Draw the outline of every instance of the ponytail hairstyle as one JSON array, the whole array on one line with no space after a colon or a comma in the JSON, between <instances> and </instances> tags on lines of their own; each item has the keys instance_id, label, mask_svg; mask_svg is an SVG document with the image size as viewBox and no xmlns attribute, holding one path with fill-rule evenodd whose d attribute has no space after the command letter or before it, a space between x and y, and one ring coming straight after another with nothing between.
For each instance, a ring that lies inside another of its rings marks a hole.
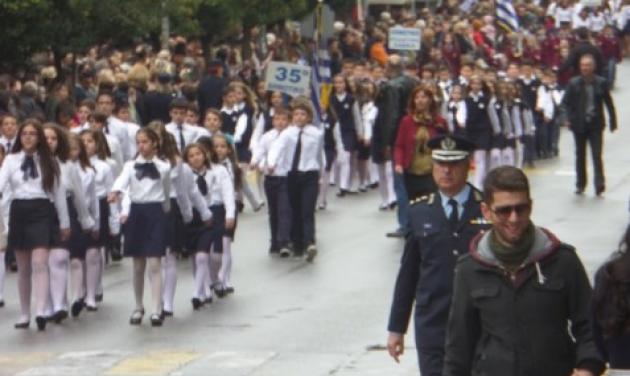
<instances>
[{"instance_id":1,"label":"ponytail hairstyle","mask_svg":"<svg viewBox=\"0 0 630 376\"><path fill-rule=\"evenodd\" d=\"M625 233L620 243L619 248L612 256L610 260L603 265L597 273L595 279L595 288L593 292L593 305L595 312L595 320L602 328L604 338L613 338L619 336L630 334L630 224L626 229Z\"/></svg>"},{"instance_id":2,"label":"ponytail hairstyle","mask_svg":"<svg viewBox=\"0 0 630 376\"><path fill-rule=\"evenodd\" d=\"M111 151L108 145L106 137L102 131L86 129L80 132L81 137L86 134L91 136L95 143L96 154L97 158L104 161L111 157Z\"/></svg>"},{"instance_id":3,"label":"ponytail hairstyle","mask_svg":"<svg viewBox=\"0 0 630 376\"><path fill-rule=\"evenodd\" d=\"M240 190L242 186L242 171L240 168L236 158L236 153L234 147L228 140L224 134L220 133L212 136L212 145L211 149L214 150L214 145L218 140L223 140L227 146L228 150L227 158L233 170L234 174L234 185L236 191ZM217 160L218 162L218 155Z\"/></svg>"},{"instance_id":4,"label":"ponytail hairstyle","mask_svg":"<svg viewBox=\"0 0 630 376\"><path fill-rule=\"evenodd\" d=\"M152 121L146 127L152 130L158 135L159 139L159 150L158 157L167 161L171 164L172 167L176 165L179 157L179 152L177 148L176 140L172 134L166 130L164 123L160 121Z\"/></svg>"},{"instance_id":5,"label":"ponytail hairstyle","mask_svg":"<svg viewBox=\"0 0 630 376\"><path fill-rule=\"evenodd\" d=\"M69 149L71 149L71 143L74 142L78 146L79 150L77 161L82 170L84 171L89 168L95 170L90 161L86 151L85 147L78 134L74 133L69 133L68 138Z\"/></svg>"},{"instance_id":6,"label":"ponytail hairstyle","mask_svg":"<svg viewBox=\"0 0 630 376\"><path fill-rule=\"evenodd\" d=\"M44 131L48 130L52 130L56 134L57 140L57 147L54 152L51 150L54 156L64 163L68 161L70 153L70 148L68 138L68 133L65 128L63 128L55 123L49 122L42 125Z\"/></svg>"},{"instance_id":7,"label":"ponytail hairstyle","mask_svg":"<svg viewBox=\"0 0 630 376\"><path fill-rule=\"evenodd\" d=\"M162 153L161 147L160 144L160 138L157 132L154 130L148 127L144 127L144 128L139 129L137 133L136 134L136 139L139 134L144 134L151 142L155 144L155 155L159 157Z\"/></svg>"},{"instance_id":8,"label":"ponytail hairstyle","mask_svg":"<svg viewBox=\"0 0 630 376\"><path fill-rule=\"evenodd\" d=\"M43 128L39 120L31 118L24 121L19 128L13 150L14 152L18 152L22 150L21 136L27 126L34 128L37 134L37 142L36 151L39 156L39 162L42 178L42 187L46 193L52 193L53 190L58 182L60 174L59 164L54 156L51 152L46 140Z\"/></svg>"}]
</instances>

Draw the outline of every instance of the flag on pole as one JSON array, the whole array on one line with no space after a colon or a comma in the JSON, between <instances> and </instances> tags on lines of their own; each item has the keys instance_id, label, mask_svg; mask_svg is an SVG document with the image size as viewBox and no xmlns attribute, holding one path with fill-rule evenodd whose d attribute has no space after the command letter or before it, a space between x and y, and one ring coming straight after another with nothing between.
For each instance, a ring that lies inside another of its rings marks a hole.
<instances>
[{"instance_id":1,"label":"flag on pole","mask_svg":"<svg viewBox=\"0 0 630 376\"><path fill-rule=\"evenodd\" d=\"M315 15L316 19L315 26L316 24L314 39L317 50L315 54L312 68L311 91L311 97L317 118L315 122L319 123L322 117L323 107L327 108L328 104L328 100L332 86L331 71L330 67L331 63L330 57L328 53L326 42L322 37L323 31L323 3L319 0Z\"/></svg>"},{"instance_id":2,"label":"flag on pole","mask_svg":"<svg viewBox=\"0 0 630 376\"><path fill-rule=\"evenodd\" d=\"M496 5L496 16L497 22L502 28L511 33L518 32L520 28L517 14L511 0L496 0L495 7Z\"/></svg>"}]
</instances>

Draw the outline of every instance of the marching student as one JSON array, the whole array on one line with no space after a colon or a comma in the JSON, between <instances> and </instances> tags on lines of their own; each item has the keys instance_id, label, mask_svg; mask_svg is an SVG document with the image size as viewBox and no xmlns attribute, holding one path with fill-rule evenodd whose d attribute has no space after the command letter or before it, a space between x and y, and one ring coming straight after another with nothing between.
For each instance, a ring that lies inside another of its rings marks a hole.
<instances>
[{"instance_id":1,"label":"marching student","mask_svg":"<svg viewBox=\"0 0 630 376\"><path fill-rule=\"evenodd\" d=\"M475 167L474 184L476 188L481 189L486 175L489 170L489 152L491 147L492 137L492 127L489 115L489 111L491 111L489 94L484 91L484 83L481 77L477 75L472 75L469 85L470 91L465 100L467 111L465 130L467 138L474 142L475 146L473 157Z\"/></svg>"},{"instance_id":2,"label":"marching student","mask_svg":"<svg viewBox=\"0 0 630 376\"><path fill-rule=\"evenodd\" d=\"M378 113L378 109L375 105L374 100L376 96L376 86L372 80L365 80L357 84L357 89L358 99L360 107L361 122L362 128L362 136L359 140L358 147L357 163L359 182L359 192L366 192L368 188L373 186L372 180L376 182L376 166L370 161L372 136L374 126Z\"/></svg>"},{"instance_id":3,"label":"marching student","mask_svg":"<svg viewBox=\"0 0 630 376\"><path fill-rule=\"evenodd\" d=\"M171 166L170 177L171 181L170 200L170 209L168 213L168 231L166 253L162 261L164 275L163 312L164 317L173 316L174 306L174 299L177 282L177 257L184 254L185 248L186 227L185 223L191 222L193 218L192 208L195 197L191 196L191 190L194 186L191 169L184 163L177 150L174 138L160 121L152 121L147 127L156 132L160 140L159 157L163 160L169 162ZM204 202L198 210L202 214L202 221L208 221L210 215Z\"/></svg>"},{"instance_id":4,"label":"marching student","mask_svg":"<svg viewBox=\"0 0 630 376\"><path fill-rule=\"evenodd\" d=\"M194 265L194 283L193 296L191 301L193 309L197 310L205 303L212 303L213 290L208 287L218 283L218 273L222 259L224 230L234 226L235 211L234 198L234 189L231 177L225 167L216 163L217 158L212 148L207 148L201 144L193 143L186 148L184 154L184 160L192 170L195 177L194 184L198 191L204 199L204 204L212 213L212 223L211 228L204 222L199 210L195 208L192 221L188 226L189 247L195 252ZM214 271L214 280L210 273L211 267Z\"/></svg>"},{"instance_id":5,"label":"marching student","mask_svg":"<svg viewBox=\"0 0 630 376\"><path fill-rule=\"evenodd\" d=\"M337 159L338 151L342 149L342 145L340 137L339 126L336 116L330 105L322 100L320 105L322 110L321 127L324 133L324 152L325 162L321 172L320 184L317 202L317 208L320 210L325 210L327 206L328 192L329 185L333 185L335 173L331 173L337 164Z\"/></svg>"},{"instance_id":6,"label":"marching student","mask_svg":"<svg viewBox=\"0 0 630 376\"><path fill-rule=\"evenodd\" d=\"M222 132L222 125L223 119L222 112L213 108L211 108L206 111L204 122L204 129L208 130L209 134L206 138L211 138L215 134L220 133L224 134L224 135L230 144L234 144L233 137L226 133Z\"/></svg>"},{"instance_id":7,"label":"marching student","mask_svg":"<svg viewBox=\"0 0 630 376\"><path fill-rule=\"evenodd\" d=\"M103 113L107 116L107 122L103 129L104 133L113 137L116 138L120 146L123 159L125 161L133 158L135 154L135 149L134 140L130 138L129 128L126 123L113 116L112 116L115 105L115 99L112 93L106 91L102 91L97 95L96 102L96 110Z\"/></svg>"},{"instance_id":8,"label":"marching student","mask_svg":"<svg viewBox=\"0 0 630 376\"><path fill-rule=\"evenodd\" d=\"M209 131L201 124L199 122L200 118L199 109L196 103L189 103L185 118L185 123L191 126L194 131L195 131L195 135L194 139L195 141L201 137L210 137L211 135Z\"/></svg>"},{"instance_id":9,"label":"marching student","mask_svg":"<svg viewBox=\"0 0 630 376\"><path fill-rule=\"evenodd\" d=\"M497 85L496 93L490 102L491 110L489 114L493 130L492 147L490 157L490 169L504 165L515 166L516 134L516 124L512 121L517 118L512 116L512 101L511 96L510 83L505 81L499 81Z\"/></svg>"},{"instance_id":10,"label":"marching student","mask_svg":"<svg viewBox=\"0 0 630 376\"><path fill-rule=\"evenodd\" d=\"M5 254L7 246L7 223L4 213L4 206L8 204L9 201L5 201L8 194L6 193L0 193L0 199L2 202L0 205L0 213L2 214L0 218L0 308L3 308L5 304L4 297L4 287L6 270L5 259ZM5 148L0 144L0 169L4 161L6 154Z\"/></svg>"},{"instance_id":11,"label":"marching student","mask_svg":"<svg viewBox=\"0 0 630 376\"><path fill-rule=\"evenodd\" d=\"M316 245L315 228L315 211L318 189L319 173L323 165L322 157L323 153L323 132L312 124L313 116L313 110L311 104L304 98L298 98L292 102L292 126L283 131L278 141L281 148L288 150L291 165L288 175L288 187L292 216L292 223L291 238L293 245L293 252L295 256L300 257L306 252L306 260L310 262L314 260L318 252Z\"/></svg>"},{"instance_id":12,"label":"marching student","mask_svg":"<svg viewBox=\"0 0 630 376\"><path fill-rule=\"evenodd\" d=\"M78 236L85 231L91 231L95 224L87 208L84 192L76 166L70 160L70 150L67 131L54 123L45 123L43 127L47 143L51 152L55 157L59 166L60 182L66 192L68 212L70 221L71 235L67 240L63 241L55 233L49 256L50 289L51 307L52 311L50 317L52 321L59 323L68 317L67 287L71 248Z\"/></svg>"},{"instance_id":13,"label":"marching student","mask_svg":"<svg viewBox=\"0 0 630 376\"><path fill-rule=\"evenodd\" d=\"M466 132L467 112L464 89L460 84L455 84L452 88L450 96L446 108L446 118L449 130L453 134L461 136L464 136Z\"/></svg>"},{"instance_id":14,"label":"marching student","mask_svg":"<svg viewBox=\"0 0 630 376\"><path fill-rule=\"evenodd\" d=\"M287 109L281 108L276 108L273 115L273 128L264 133L254 153L252 160L252 168L257 168L265 174L264 184L267 199L271 240L269 254L278 254L282 257L288 257L292 254L289 248L291 220L290 208L288 195L287 176L290 165L290 159L286 148L282 148L282 144L276 141L288 126L290 121L290 115ZM329 183L324 179L326 185Z\"/></svg>"},{"instance_id":15,"label":"marching student","mask_svg":"<svg viewBox=\"0 0 630 376\"><path fill-rule=\"evenodd\" d=\"M237 120L234 133L234 143L236 158L244 177L241 183L241 191L247 199L255 212L259 211L264 204L254 193L250 186L247 178L249 169L249 165L251 158L251 150L250 143L254 128L254 123L257 111L256 104L251 91L247 86L240 82L234 82L228 86L233 87L235 99L235 106L237 113Z\"/></svg>"},{"instance_id":16,"label":"marching student","mask_svg":"<svg viewBox=\"0 0 630 376\"><path fill-rule=\"evenodd\" d=\"M104 249L110 244L110 237L120 232L120 222L118 205L107 203L107 195L111 190L114 180L114 174L110 163L108 146L104 135L101 131L93 130L84 130L79 135L84 146L91 165L95 171L95 189L97 198L99 202L99 222L98 226L99 232L98 237L94 245L97 250L96 256L90 252L86 252L86 291L85 304L91 307L95 307L97 302L102 301L103 295L102 282L105 258ZM94 278L96 282L92 286L90 278Z\"/></svg>"},{"instance_id":17,"label":"marching student","mask_svg":"<svg viewBox=\"0 0 630 376\"><path fill-rule=\"evenodd\" d=\"M564 94L563 90L558 87L556 72L551 69L546 69L543 78L543 83L538 90L536 108L541 114L543 122L539 129L537 128L537 133L538 156L541 158L548 158L558 155L558 144L560 116L560 108Z\"/></svg>"},{"instance_id":18,"label":"marching student","mask_svg":"<svg viewBox=\"0 0 630 376\"><path fill-rule=\"evenodd\" d=\"M3 114L0 129L0 144L5 150L6 154L12 153L13 147L16 143L18 130L17 118L10 114Z\"/></svg>"},{"instance_id":19,"label":"marching student","mask_svg":"<svg viewBox=\"0 0 630 376\"><path fill-rule=\"evenodd\" d=\"M8 242L8 247L15 251L18 265L18 287L20 299L21 313L19 320L15 325L16 330L30 327L31 303L31 280L35 301L36 322L39 330L45 330L46 324L45 312L50 283L48 266L49 252L55 230L55 211L58 218L60 239L65 242L70 236L70 226L65 189L60 183L59 166L46 141L42 125L37 120L28 119L20 126L12 153L7 156L0 170L0 192L10 192L12 199L10 206ZM55 210L51 210L50 201L54 202Z\"/></svg>"},{"instance_id":20,"label":"marching student","mask_svg":"<svg viewBox=\"0 0 630 376\"><path fill-rule=\"evenodd\" d=\"M186 145L196 140L199 135L198 131L191 125L185 123L186 115L189 108L189 103L183 98L174 98L169 105L169 111L171 122L165 125L167 131L172 134L175 140L177 149L181 152L185 149Z\"/></svg>"},{"instance_id":21,"label":"marching student","mask_svg":"<svg viewBox=\"0 0 630 376\"><path fill-rule=\"evenodd\" d=\"M356 193L352 188L354 177L356 170L358 145L359 139L363 137L363 127L361 123L361 115L359 107L352 94L348 92L348 82L342 75L338 75L333 78L334 91L330 96L330 104L336 115L339 123L339 131L343 146L342 150L338 150L338 155L340 166L340 189L338 193L338 197L343 197L347 194L352 193Z\"/></svg>"},{"instance_id":22,"label":"marching student","mask_svg":"<svg viewBox=\"0 0 630 376\"><path fill-rule=\"evenodd\" d=\"M511 100L510 112L514 126L515 133L515 137L518 141L518 145L515 149L517 154L516 155L515 166L522 169L526 163L529 167L534 167L534 149L535 125L531 108L525 100L517 83L512 82L508 84L512 101Z\"/></svg>"},{"instance_id":23,"label":"marching student","mask_svg":"<svg viewBox=\"0 0 630 376\"><path fill-rule=\"evenodd\" d=\"M243 187L243 181L245 177L242 173L236 160L235 151L233 147L222 134L215 134L212 139L212 146L211 148L216 156L216 163L225 167L232 183L232 196L230 196L226 187L222 181L226 178L222 177L216 179L221 183L221 189L217 188L212 190L212 205L221 205L225 206L225 228L222 239L222 256L219 270L215 270L212 265L216 266L217 263L211 263L211 278L213 282L213 289L219 298L234 292L234 289L230 283L233 260L231 246L234 239L237 223L237 216L236 211L232 212L232 201L235 207L242 207L242 203L238 200L239 193ZM219 209L219 214L212 210L213 218L217 215L221 215Z\"/></svg>"},{"instance_id":24,"label":"marching student","mask_svg":"<svg viewBox=\"0 0 630 376\"><path fill-rule=\"evenodd\" d=\"M96 311L95 293L98 282L98 272L100 253L97 242L99 235L100 216L99 209L99 203L96 192L96 170L92 165L80 136L70 132L68 141L69 147L69 161L76 166L85 203L90 215L94 222L94 226L89 233L73 229L69 243L70 257L70 294L72 298L71 313L72 317L78 317L84 307L89 311ZM87 305L85 299L89 287L91 299ZM88 274L87 265L91 266Z\"/></svg>"},{"instance_id":25,"label":"marching student","mask_svg":"<svg viewBox=\"0 0 630 376\"><path fill-rule=\"evenodd\" d=\"M135 299L135 308L130 318L130 325L139 325L145 313L143 299L145 271L148 265L149 280L151 285L152 304L152 313L150 319L152 326L161 326L163 321L162 312L162 288L161 259L165 254L167 243L168 212L170 204L170 174L171 166L166 162L159 159L159 137L153 129L143 128L136 134L136 140L138 156L125 164L120 176L116 179L108 196L108 202L113 203L119 202L122 192L127 191L131 204L128 217L123 220L125 224L124 235L124 257L133 257L133 284Z\"/></svg>"},{"instance_id":26,"label":"marching student","mask_svg":"<svg viewBox=\"0 0 630 376\"><path fill-rule=\"evenodd\" d=\"M105 137L111 159L116 163L112 165L114 175L118 175L122 169L124 163L124 159L120 143L117 138L105 133L105 128L107 124L107 115L102 112L96 112L90 116L89 127L85 128L95 130L103 133Z\"/></svg>"}]
</instances>

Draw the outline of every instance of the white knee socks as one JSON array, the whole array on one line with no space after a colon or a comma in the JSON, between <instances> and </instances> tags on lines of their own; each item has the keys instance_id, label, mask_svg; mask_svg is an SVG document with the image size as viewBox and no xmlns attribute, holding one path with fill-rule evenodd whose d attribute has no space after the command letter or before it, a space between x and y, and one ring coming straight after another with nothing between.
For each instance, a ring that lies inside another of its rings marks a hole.
<instances>
[{"instance_id":1,"label":"white knee socks","mask_svg":"<svg viewBox=\"0 0 630 376\"><path fill-rule=\"evenodd\" d=\"M91 306L96 306L96 295L98 292L98 286L101 273L101 259L102 261L100 250L96 248L91 248L86 251L85 269L86 303Z\"/></svg>"},{"instance_id":2,"label":"white knee socks","mask_svg":"<svg viewBox=\"0 0 630 376\"><path fill-rule=\"evenodd\" d=\"M159 315L162 311L163 303L162 297L163 291L163 283L161 265L161 257L151 257L147 259L147 263L149 280L151 286L152 304L152 312Z\"/></svg>"},{"instance_id":3,"label":"white knee socks","mask_svg":"<svg viewBox=\"0 0 630 376\"><path fill-rule=\"evenodd\" d=\"M55 249L50 250L49 260L50 278L50 292L52 300L53 313L63 309L67 310L67 285L69 269L69 251L64 249L55 248Z\"/></svg>"},{"instance_id":4,"label":"white knee socks","mask_svg":"<svg viewBox=\"0 0 630 376\"><path fill-rule=\"evenodd\" d=\"M224 288L230 286L230 281L232 266L232 259L231 244L232 240L228 237L223 237L223 252L222 257L221 268L219 274L220 282Z\"/></svg>"},{"instance_id":5,"label":"white knee socks","mask_svg":"<svg viewBox=\"0 0 630 376\"><path fill-rule=\"evenodd\" d=\"M164 289L163 296L164 306L164 310L169 312L173 312L174 301L174 297L176 289L177 281L177 260L175 255L169 250L167 250L167 253L164 258L162 268L164 272Z\"/></svg>"},{"instance_id":6,"label":"white knee socks","mask_svg":"<svg viewBox=\"0 0 630 376\"><path fill-rule=\"evenodd\" d=\"M193 298L198 298L203 300L208 296L206 295L209 275L209 268L208 259L209 261L208 253L204 252L197 252L195 256L194 283Z\"/></svg>"}]
</instances>

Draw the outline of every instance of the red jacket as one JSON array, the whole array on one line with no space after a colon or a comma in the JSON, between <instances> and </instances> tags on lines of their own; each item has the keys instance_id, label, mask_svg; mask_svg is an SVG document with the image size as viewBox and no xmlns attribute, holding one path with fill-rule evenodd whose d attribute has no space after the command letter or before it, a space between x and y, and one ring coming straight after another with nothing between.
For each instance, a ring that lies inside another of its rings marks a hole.
<instances>
[{"instance_id":1,"label":"red jacket","mask_svg":"<svg viewBox=\"0 0 630 376\"><path fill-rule=\"evenodd\" d=\"M618 39L614 37L608 37L602 34L598 39L598 44L599 46L605 61L613 59L618 62L621 62L622 58L621 50Z\"/></svg>"},{"instance_id":2,"label":"red jacket","mask_svg":"<svg viewBox=\"0 0 630 376\"><path fill-rule=\"evenodd\" d=\"M416 144L416 132L418 128L417 124L410 115L406 115L402 119L400 123L394 147L394 162L396 166L401 166L406 170L410 165L412 161ZM447 132L447 125L445 120L441 116L437 115L435 122L427 127L430 138L438 134Z\"/></svg>"}]
</instances>

